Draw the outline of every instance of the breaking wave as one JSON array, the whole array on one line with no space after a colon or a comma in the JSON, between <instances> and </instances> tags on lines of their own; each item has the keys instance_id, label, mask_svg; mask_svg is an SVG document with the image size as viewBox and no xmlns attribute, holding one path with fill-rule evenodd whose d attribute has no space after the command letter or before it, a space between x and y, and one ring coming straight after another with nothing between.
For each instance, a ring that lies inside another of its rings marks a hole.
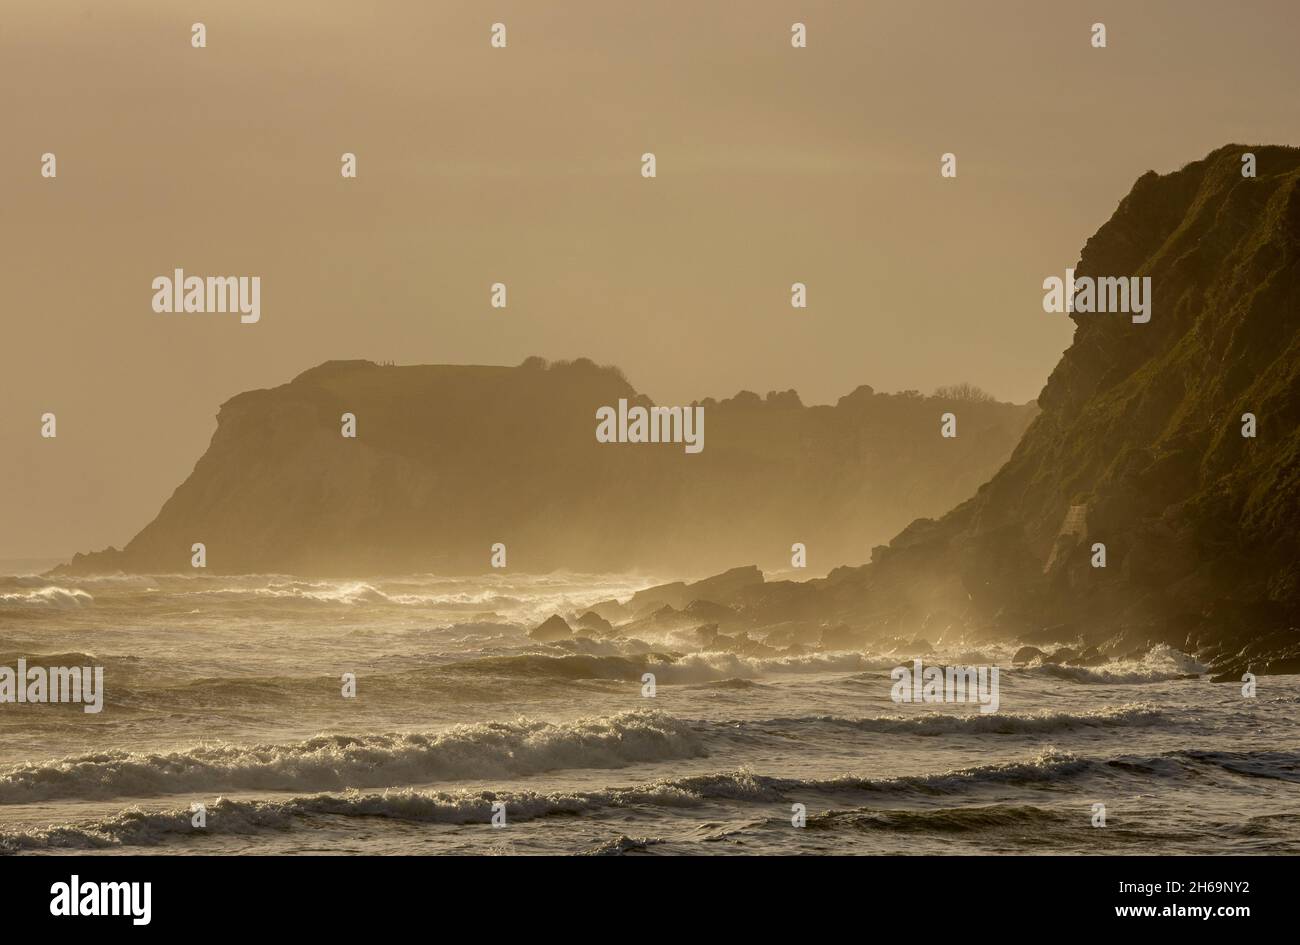
<instances>
[{"instance_id":1,"label":"breaking wave","mask_svg":"<svg viewBox=\"0 0 1300 945\"><path fill-rule=\"evenodd\" d=\"M94 603L94 596L82 590L65 588L57 586L47 586L33 591L0 593L0 606L56 608L65 609L81 607Z\"/></svg>"},{"instance_id":2,"label":"breaking wave","mask_svg":"<svg viewBox=\"0 0 1300 945\"><path fill-rule=\"evenodd\" d=\"M1202 774L1205 768L1233 774L1300 782L1300 754L1276 752L1173 751L1162 755L1091 759L1049 749L1031 760L979 766L940 773L883 779L856 778L812 779L766 777L746 770L658 780L631 787L576 792L490 791L433 792L398 790L370 793L317 794L280 800L218 800L208 806L202 835L246 834L310 824L324 817L373 818L452 825L490 822L494 803L503 802L514 823L555 815L581 815L631 807L692 808L711 803L783 803L806 793L863 794L889 798L959 794L984 785L1047 787L1060 782L1096 776L1172 779ZM195 835L189 808L150 812L135 806L111 817L87 823L0 830L0 852L154 845ZM855 826L954 832L1049 824L1057 815L1033 806L999 804L994 806L923 810L857 810L810 819L809 828L832 825L835 819L848 818ZM592 852L623 852L646 842L622 838Z\"/></svg>"},{"instance_id":3,"label":"breaking wave","mask_svg":"<svg viewBox=\"0 0 1300 945\"><path fill-rule=\"evenodd\" d=\"M615 768L634 763L701 756L706 751L690 725L659 713L641 710L558 723L527 720L457 726L439 733L321 735L301 742L252 746L202 745L172 753L134 753L114 751L70 757L54 762L13 766L0 773L0 804L26 803L53 798L104 798L154 795L188 791L275 790L333 790L469 778L515 777L564 768Z\"/></svg>"},{"instance_id":4,"label":"breaking wave","mask_svg":"<svg viewBox=\"0 0 1300 945\"><path fill-rule=\"evenodd\" d=\"M1056 678L1084 684L1136 684L1161 682L1195 677L1207 671L1205 666L1186 654L1165 645L1161 645L1151 649L1143 659L1120 661L1089 667L1036 663L1015 672Z\"/></svg>"}]
</instances>

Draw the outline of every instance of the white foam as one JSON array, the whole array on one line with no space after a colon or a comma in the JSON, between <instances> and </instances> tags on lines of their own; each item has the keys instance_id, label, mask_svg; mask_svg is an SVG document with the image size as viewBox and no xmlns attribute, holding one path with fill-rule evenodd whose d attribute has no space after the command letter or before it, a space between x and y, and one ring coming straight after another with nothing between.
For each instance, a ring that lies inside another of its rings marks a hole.
<instances>
[{"instance_id":1,"label":"white foam","mask_svg":"<svg viewBox=\"0 0 1300 945\"><path fill-rule=\"evenodd\" d=\"M521 776L560 768L614 768L633 763L703 755L703 745L688 724L654 711L641 710L555 723L526 719L458 726L436 733L394 733L356 736L322 735L297 743L257 745L204 744L172 753L134 753L114 751L71 757L52 762L13 766L0 773L0 804L25 803L48 798L95 798L154 795L186 791L265 790L331 790L455 779Z\"/></svg>"},{"instance_id":2,"label":"white foam","mask_svg":"<svg viewBox=\"0 0 1300 945\"><path fill-rule=\"evenodd\" d=\"M80 589L55 586L47 586L30 592L8 593L0 594L0 605L64 608L74 608L92 604L94 600L93 596Z\"/></svg>"}]
</instances>

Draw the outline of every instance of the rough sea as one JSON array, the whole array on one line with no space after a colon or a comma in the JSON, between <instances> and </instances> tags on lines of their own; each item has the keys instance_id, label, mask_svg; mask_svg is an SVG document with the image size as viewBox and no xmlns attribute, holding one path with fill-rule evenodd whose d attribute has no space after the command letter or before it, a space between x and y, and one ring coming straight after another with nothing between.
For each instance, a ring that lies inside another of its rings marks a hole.
<instances>
[{"instance_id":1,"label":"rough sea","mask_svg":"<svg viewBox=\"0 0 1300 945\"><path fill-rule=\"evenodd\" d=\"M103 666L103 711L87 714L79 704L0 703L0 853L546 854L1300 853L1300 677L1260 677L1255 698L1243 697L1241 684L1212 684L1186 654L1159 648L1142 660L1090 667L1010 666L1014 649L940 641L926 663L1000 665L999 711L982 714L974 704L895 704L890 670L911 661L891 653L831 652L759 658L699 650L689 634L537 644L525 632L555 612L566 615L657 582L652 576L504 575L314 582L281 576L0 577L0 666ZM344 674L355 674L355 697L344 697ZM655 676L654 696L643 694L645 673Z\"/></svg>"}]
</instances>

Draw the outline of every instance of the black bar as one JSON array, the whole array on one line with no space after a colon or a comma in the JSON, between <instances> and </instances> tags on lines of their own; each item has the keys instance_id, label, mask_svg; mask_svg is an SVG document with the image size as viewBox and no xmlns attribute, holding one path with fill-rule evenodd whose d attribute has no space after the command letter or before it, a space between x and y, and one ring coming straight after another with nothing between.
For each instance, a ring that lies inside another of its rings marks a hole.
<instances>
[{"instance_id":1,"label":"black bar","mask_svg":"<svg viewBox=\"0 0 1300 945\"><path fill-rule=\"evenodd\" d=\"M944 937L1021 921L1051 922L1056 929L1134 926L1185 930L1192 925L1227 934L1262 921L1276 924L1288 915L1282 900L1294 887L1292 859L1277 857L1056 857L752 858L612 866L581 857L547 865L532 857L183 857L78 855L10 858L0 862L6 930L38 925L66 931L110 927L123 933L196 933L206 925L244 924L259 933L334 934L350 928L398 932L418 922L437 935L480 923L484 934L517 925L530 930L582 927L666 932L694 915L726 924L729 930L749 928L774 934L773 920L814 928L846 920L874 934L893 929L907 933L929 928ZM80 883L151 883L149 924L137 926L131 916L52 916L53 884L69 882L75 873ZM1155 911L1153 915L1119 913L1135 909Z\"/></svg>"}]
</instances>

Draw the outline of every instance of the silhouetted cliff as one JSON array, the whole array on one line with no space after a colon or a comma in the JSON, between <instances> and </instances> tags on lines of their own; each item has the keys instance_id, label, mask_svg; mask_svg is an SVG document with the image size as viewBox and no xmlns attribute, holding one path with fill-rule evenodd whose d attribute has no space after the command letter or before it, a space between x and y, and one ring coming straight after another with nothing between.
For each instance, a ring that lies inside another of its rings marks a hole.
<instances>
[{"instance_id":1,"label":"silhouetted cliff","mask_svg":"<svg viewBox=\"0 0 1300 945\"><path fill-rule=\"evenodd\" d=\"M377 365L369 362L328 362L282 386L240 394L222 405L211 446L154 519L124 549L77 556L64 571L188 572L193 542L204 542L211 572L273 572L318 575L488 571L492 544L505 543L509 568L526 571L643 569L689 575L718 569L739 559L788 569L794 542L806 544L810 569L869 559L871 544L884 540L917 515L939 513L967 496L1005 460L1035 412L1034 406L877 393L863 386L831 406L805 407L793 391L705 401L705 449L690 455L680 443L597 443L596 408L620 401L649 404L618 371L583 360L551 364L532 358L517 367ZM960 415L957 439L939 437L940 415L949 409ZM355 414L356 438L342 437L340 417Z\"/></svg>"},{"instance_id":2,"label":"silhouetted cliff","mask_svg":"<svg viewBox=\"0 0 1300 945\"><path fill-rule=\"evenodd\" d=\"M938 520L914 521L861 568L845 568L806 586L770 584L744 602L753 623L772 624L795 616L842 624L851 638L920 633L933 640L952 632L1047 641L1081 640L1118 655L1161 641L1197 654L1225 673L1300 671L1300 222L1300 149L1227 146L1169 176L1146 173L1083 250L1076 276L1151 276L1154 305L1149 324L1135 324L1125 314L1073 314L1077 333L1037 400L1041 411L1004 467L972 497ZM1258 157L1259 178L1242 178L1241 154L1251 149ZM1257 436L1242 436L1245 413L1256 419ZM1105 567L1094 567L1094 544L1105 544Z\"/></svg>"}]
</instances>

